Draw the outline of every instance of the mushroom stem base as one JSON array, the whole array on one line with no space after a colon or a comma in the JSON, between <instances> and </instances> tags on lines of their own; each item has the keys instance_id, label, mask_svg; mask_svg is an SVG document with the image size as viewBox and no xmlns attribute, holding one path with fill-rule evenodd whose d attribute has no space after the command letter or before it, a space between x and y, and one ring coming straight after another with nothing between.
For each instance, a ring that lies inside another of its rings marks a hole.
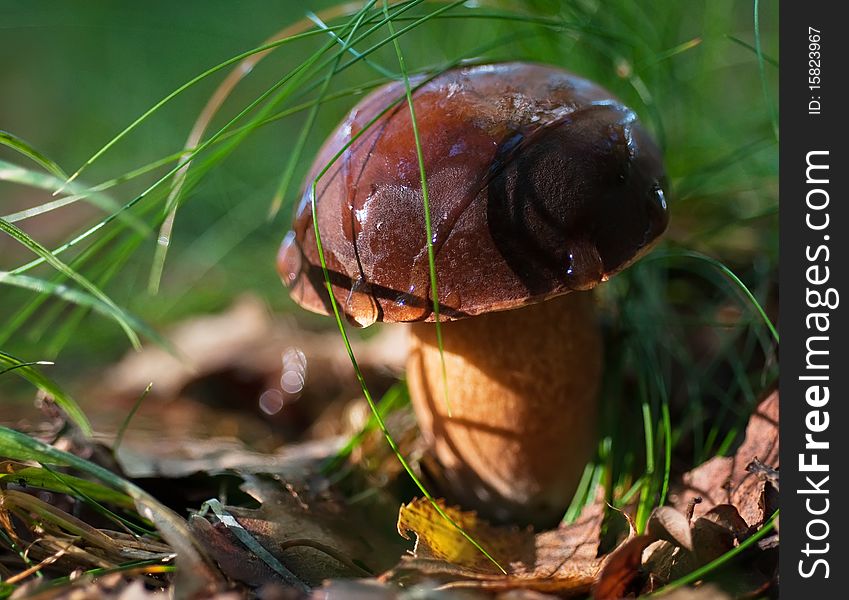
<instances>
[{"instance_id":1,"label":"mushroom stem base","mask_svg":"<svg viewBox=\"0 0 849 600\"><path fill-rule=\"evenodd\" d=\"M412 402L423 433L437 464L434 477L442 495L494 521L533 525L538 528L555 526L564 513L596 444L597 395L602 359L601 339L590 293L575 292L535 305L441 324L448 397L446 401L441 362L434 324L414 323L411 327L411 342L407 373Z\"/></svg>"}]
</instances>

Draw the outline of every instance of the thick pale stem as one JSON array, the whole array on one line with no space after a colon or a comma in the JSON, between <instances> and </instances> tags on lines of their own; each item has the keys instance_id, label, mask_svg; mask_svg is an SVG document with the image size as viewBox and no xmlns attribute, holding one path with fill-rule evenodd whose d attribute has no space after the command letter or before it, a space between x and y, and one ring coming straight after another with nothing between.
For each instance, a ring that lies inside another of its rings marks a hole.
<instances>
[{"instance_id":1,"label":"thick pale stem","mask_svg":"<svg viewBox=\"0 0 849 600\"><path fill-rule=\"evenodd\" d=\"M411 344L408 362L408 380L413 405L440 472L435 474L447 498L497 521L548 527L556 524L566 509L596 442L597 395L601 369L601 339L594 313L592 294L575 292L539 304L441 324L451 417L447 414L441 366L434 325L420 322L411 325Z\"/></svg>"}]
</instances>

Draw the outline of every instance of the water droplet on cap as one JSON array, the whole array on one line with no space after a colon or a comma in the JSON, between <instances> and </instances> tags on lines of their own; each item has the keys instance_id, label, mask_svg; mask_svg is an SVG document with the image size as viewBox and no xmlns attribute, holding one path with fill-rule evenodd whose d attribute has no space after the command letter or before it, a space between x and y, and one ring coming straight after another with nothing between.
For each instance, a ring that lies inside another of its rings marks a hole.
<instances>
[{"instance_id":1,"label":"water droplet on cap","mask_svg":"<svg viewBox=\"0 0 849 600\"><path fill-rule=\"evenodd\" d=\"M295 282L301 272L302 264L302 258L300 249L297 244L294 231L290 231L286 235L283 240L278 254L277 263L278 272L284 284L290 286Z\"/></svg>"},{"instance_id":2,"label":"water droplet on cap","mask_svg":"<svg viewBox=\"0 0 849 600\"><path fill-rule=\"evenodd\" d=\"M667 203L663 189L658 185L653 188L653 193L656 203L660 206L662 210L667 211Z\"/></svg>"},{"instance_id":3,"label":"water droplet on cap","mask_svg":"<svg viewBox=\"0 0 849 600\"><path fill-rule=\"evenodd\" d=\"M604 273L603 262L595 245L587 240L576 242L568 257L568 261L566 269L566 274L569 286L572 290L581 291L592 289L602 280Z\"/></svg>"},{"instance_id":4,"label":"water droplet on cap","mask_svg":"<svg viewBox=\"0 0 849 600\"><path fill-rule=\"evenodd\" d=\"M415 284L411 284L406 292L401 293L396 296L392 305L392 316L393 320L408 322L420 320L425 317L425 299L419 295L419 289L426 290L429 286L422 286L421 288Z\"/></svg>"},{"instance_id":5,"label":"water droplet on cap","mask_svg":"<svg viewBox=\"0 0 849 600\"><path fill-rule=\"evenodd\" d=\"M448 292L442 300L441 298L441 305L454 310L459 310L461 306L462 301L459 291L453 290Z\"/></svg>"},{"instance_id":6,"label":"water droplet on cap","mask_svg":"<svg viewBox=\"0 0 849 600\"><path fill-rule=\"evenodd\" d=\"M344 305L344 311L349 322L359 327L367 327L373 324L378 320L379 312L379 307L370 292L370 285L362 278L358 278L349 292Z\"/></svg>"}]
</instances>

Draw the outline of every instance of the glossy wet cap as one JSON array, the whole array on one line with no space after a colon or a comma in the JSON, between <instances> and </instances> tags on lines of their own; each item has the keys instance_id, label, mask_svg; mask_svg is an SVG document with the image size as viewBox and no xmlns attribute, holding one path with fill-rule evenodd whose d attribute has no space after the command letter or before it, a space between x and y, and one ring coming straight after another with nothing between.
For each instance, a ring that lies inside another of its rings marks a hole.
<instances>
[{"instance_id":1,"label":"glossy wet cap","mask_svg":"<svg viewBox=\"0 0 849 600\"><path fill-rule=\"evenodd\" d=\"M456 319L536 302L574 290L589 290L638 258L666 228L668 217L664 189L665 175L659 149L638 122L635 114L600 86L556 68L523 62L457 68L427 80L415 79L414 104L426 169L441 319ZM317 223L335 297L348 318L357 323L433 320L422 189L410 115L401 82L382 87L359 103L332 134L315 160L294 223L278 254L278 269L293 298L305 308L322 313L332 312L316 246L310 184L331 160L350 143L317 183L315 198Z\"/></svg>"}]
</instances>

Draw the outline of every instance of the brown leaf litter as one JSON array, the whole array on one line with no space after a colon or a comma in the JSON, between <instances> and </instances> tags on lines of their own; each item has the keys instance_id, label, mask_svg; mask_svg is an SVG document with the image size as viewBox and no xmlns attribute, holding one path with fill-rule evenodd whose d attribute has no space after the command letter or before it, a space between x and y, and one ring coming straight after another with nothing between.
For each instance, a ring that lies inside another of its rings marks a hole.
<instances>
[{"instance_id":1,"label":"brown leaf litter","mask_svg":"<svg viewBox=\"0 0 849 600\"><path fill-rule=\"evenodd\" d=\"M401 506L396 526L403 539L416 539L413 551L397 560L408 546L390 532L388 518L396 506L383 490L374 490L367 500L346 498L319 472L319 462L338 450L344 438L327 438L322 424L316 441L286 445L277 455L258 452L235 439L198 441L184 430L178 443L164 436L153 446L144 438L144 453L134 452L131 437L119 456L128 476L155 479L166 485L192 486L186 478L195 473L234 475L244 482L242 487L260 506L256 508L225 506L226 518L191 516L190 531L235 589L272 596L289 588L286 580L234 535L233 526L242 529L313 591L314 598L408 598L420 592L430 597L491 597L513 600L594 595L595 600L611 600L656 590L724 554L752 535L774 510L778 487L778 392L771 393L751 416L743 442L732 457L717 457L687 473L669 497L672 505L655 510L643 535L633 533L610 554L598 556L606 506L601 497L585 508L576 522L537 534L528 529L497 527L439 500L440 508L486 549L506 573L481 553L424 498ZM130 404L151 378L159 377L159 396L152 399L147 418L166 422L158 412L204 387L198 381L216 382L222 372L253 370L262 386L281 384L281 336L268 334L265 310L249 301L218 317L221 323L193 323L173 337L177 346L200 363L194 369L150 349L141 353L142 359L128 358L106 376L101 391L117 404ZM134 550L132 536L94 528L61 515L80 542L65 550L71 531L53 527L31 548L34 560L56 559L49 567L110 567L127 560L128 552L155 553L163 560L175 546L155 539ZM722 581L722 591L708 586L673 592L668 598L725 600L727 590L742 595L768 590L775 583L768 567L753 568L751 551L730 567L737 583ZM320 334L304 334L299 349L314 343L309 368L325 373L351 367L337 342ZM137 586L104 587L99 597L144 597ZM39 501L16 496L13 490L0 516L21 512L14 502L32 507ZM387 463L395 463L378 432L362 448L375 441ZM337 397L355 397L359 390L336 386ZM373 365L376 371L386 359L378 348ZM321 410L338 420L338 414L324 404ZM414 428L398 427L401 440ZM354 377L346 370L339 380ZM769 555L764 545L757 556ZM7 515L5 529L13 528Z\"/></svg>"},{"instance_id":2,"label":"brown leaf litter","mask_svg":"<svg viewBox=\"0 0 849 600\"><path fill-rule=\"evenodd\" d=\"M519 589L554 594L563 597L588 593L602 562L597 557L604 505L600 500L588 506L574 523L534 535L533 530L493 526L478 518L476 514L449 507L440 500L440 507L488 552L508 573L503 573L437 512L427 499L419 499L401 507L397 529L406 538L411 532L417 538L413 555L403 557L398 565L380 577L382 581L409 584L426 581L438 582L440 589L486 590L493 593Z\"/></svg>"},{"instance_id":3,"label":"brown leaf litter","mask_svg":"<svg viewBox=\"0 0 849 600\"><path fill-rule=\"evenodd\" d=\"M762 401L750 418L743 443L731 457L715 457L684 475L682 485L670 496L673 506L682 511L696 499L701 498L695 506L693 516L697 518L706 514L718 504L731 504L737 508L741 516L749 526L758 526L775 510L774 486L760 473L748 469L750 463L757 460L761 465L777 471L779 467L779 394L776 389Z\"/></svg>"},{"instance_id":4,"label":"brown leaf litter","mask_svg":"<svg viewBox=\"0 0 849 600\"><path fill-rule=\"evenodd\" d=\"M733 457L716 457L684 475L682 489L672 498L674 507L660 507L652 513L645 534L632 536L622 544L608 557L593 590L595 600L614 600L636 594L651 592L708 564L734 548L758 530L776 508L778 481L778 392L774 391L762 401L750 418L745 439ZM723 583L738 597L761 593L773 586L777 556L756 568L742 569L739 564L728 567L734 574Z\"/></svg>"},{"instance_id":5,"label":"brown leaf litter","mask_svg":"<svg viewBox=\"0 0 849 600\"><path fill-rule=\"evenodd\" d=\"M202 539L205 545L227 576L254 588L261 585L281 583L281 578L238 540L231 529L236 526L244 530L303 583L309 586L319 586L327 578L369 577L393 565L404 548L403 540L388 534L386 515L392 514L392 509L380 502L376 494L371 503L363 502L352 505L329 490L312 490L302 485L287 484L273 478L246 475L243 489L262 504L256 509L227 506L228 519L212 518L212 523L201 517L191 519L193 533Z\"/></svg>"}]
</instances>

